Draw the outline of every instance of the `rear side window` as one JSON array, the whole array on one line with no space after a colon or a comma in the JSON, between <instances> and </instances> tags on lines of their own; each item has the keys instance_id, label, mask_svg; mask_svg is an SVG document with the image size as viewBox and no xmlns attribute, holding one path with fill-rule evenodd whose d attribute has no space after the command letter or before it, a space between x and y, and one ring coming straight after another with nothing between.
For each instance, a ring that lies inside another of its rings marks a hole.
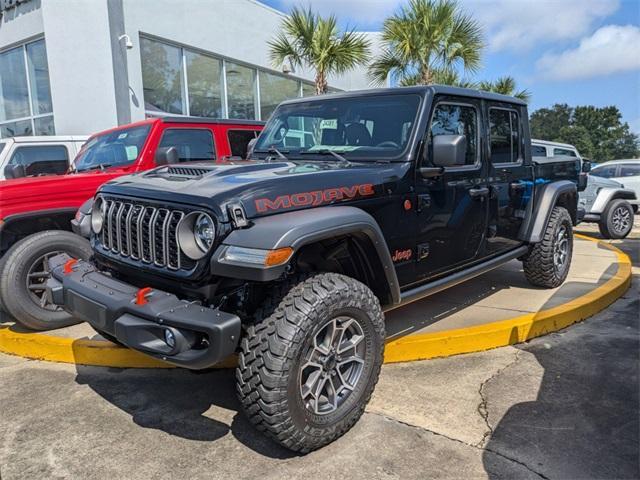
<instances>
[{"instance_id":1,"label":"rear side window","mask_svg":"<svg viewBox=\"0 0 640 480\"><path fill-rule=\"evenodd\" d=\"M243 159L245 159L247 155L247 151L248 143L253 139L258 137L260 131L252 130L228 130L228 139L230 146L232 156L237 156Z\"/></svg>"},{"instance_id":2,"label":"rear side window","mask_svg":"<svg viewBox=\"0 0 640 480\"><path fill-rule=\"evenodd\" d=\"M604 178L608 178L615 177L616 175L617 167L616 165L612 165L610 166L606 166L600 167L593 169L591 173L592 175Z\"/></svg>"},{"instance_id":3,"label":"rear side window","mask_svg":"<svg viewBox=\"0 0 640 480\"><path fill-rule=\"evenodd\" d=\"M553 156L564 156L577 157L577 154L573 151L568 149L558 148L554 148L553 151Z\"/></svg>"},{"instance_id":4,"label":"rear side window","mask_svg":"<svg viewBox=\"0 0 640 480\"><path fill-rule=\"evenodd\" d=\"M533 157L545 157L547 156L546 147L542 146L534 145L532 145L531 149L531 153Z\"/></svg>"},{"instance_id":5,"label":"rear side window","mask_svg":"<svg viewBox=\"0 0 640 480\"><path fill-rule=\"evenodd\" d=\"M67 148L61 145L43 145L39 146L20 146L16 148L9 161L9 165L24 165L26 174L28 175L59 174L65 173L68 167L69 159Z\"/></svg>"},{"instance_id":6,"label":"rear side window","mask_svg":"<svg viewBox=\"0 0 640 480\"><path fill-rule=\"evenodd\" d=\"M441 103L435 107L429 132L429 146L430 152L432 152L433 138L440 135L464 135L466 143L466 152L465 165L468 166L476 164L478 157L478 119L477 110L472 105L464 105Z\"/></svg>"},{"instance_id":7,"label":"rear side window","mask_svg":"<svg viewBox=\"0 0 640 480\"><path fill-rule=\"evenodd\" d=\"M640 176L640 164L622 164L620 170L620 177L631 177Z\"/></svg>"},{"instance_id":8,"label":"rear side window","mask_svg":"<svg viewBox=\"0 0 640 480\"><path fill-rule=\"evenodd\" d=\"M513 163L520 161L520 126L518 113L513 110L493 108L489 109L490 129L490 138L491 160L492 164Z\"/></svg>"},{"instance_id":9,"label":"rear side window","mask_svg":"<svg viewBox=\"0 0 640 480\"><path fill-rule=\"evenodd\" d=\"M202 161L210 161L216 159L212 132L207 129L197 129L175 128L165 130L159 147L175 147L179 153L179 162Z\"/></svg>"}]
</instances>

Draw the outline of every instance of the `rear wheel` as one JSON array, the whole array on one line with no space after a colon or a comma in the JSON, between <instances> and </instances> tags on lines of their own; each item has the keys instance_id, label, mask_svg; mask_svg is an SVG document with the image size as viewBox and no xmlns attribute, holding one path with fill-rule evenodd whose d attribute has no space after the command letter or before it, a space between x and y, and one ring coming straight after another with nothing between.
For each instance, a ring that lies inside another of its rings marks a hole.
<instances>
[{"instance_id":1,"label":"rear wheel","mask_svg":"<svg viewBox=\"0 0 640 480\"><path fill-rule=\"evenodd\" d=\"M48 259L60 253L66 253L76 259L88 259L92 252L88 240L67 231L51 230L37 233L24 238L10 249L5 256L5 263L0 275L0 291L5 310L19 323L32 330L49 330L75 324L81 322L51 302L45 287L50 274Z\"/></svg>"},{"instance_id":2,"label":"rear wheel","mask_svg":"<svg viewBox=\"0 0 640 480\"><path fill-rule=\"evenodd\" d=\"M291 286L278 303L267 307L267 316L248 326L242 341L238 367L236 371L238 394L244 410L250 421L259 429L284 446L294 451L307 452L328 444L347 432L361 416L377 382L382 362L385 335L383 315L378 300L366 286L356 280L339 274L325 273L314 275Z\"/></svg>"},{"instance_id":3,"label":"rear wheel","mask_svg":"<svg viewBox=\"0 0 640 480\"><path fill-rule=\"evenodd\" d=\"M632 230L634 218L634 212L632 206L626 201L622 199L618 199L609 202L599 221L599 229L602 236L608 239L621 239L626 237Z\"/></svg>"},{"instance_id":4,"label":"rear wheel","mask_svg":"<svg viewBox=\"0 0 640 480\"><path fill-rule=\"evenodd\" d=\"M562 207L554 207L545 230L541 241L535 244L523 261L524 271L527 279L532 285L548 288L554 288L560 286L566 278L570 267L573 249L573 227L571 218L567 210Z\"/></svg>"}]
</instances>

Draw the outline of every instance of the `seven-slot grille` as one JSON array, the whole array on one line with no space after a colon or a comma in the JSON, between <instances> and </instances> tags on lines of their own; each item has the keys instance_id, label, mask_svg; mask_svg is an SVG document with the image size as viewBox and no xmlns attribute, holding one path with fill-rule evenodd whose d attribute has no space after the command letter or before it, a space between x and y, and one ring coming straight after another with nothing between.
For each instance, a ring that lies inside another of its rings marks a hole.
<instances>
[{"instance_id":1,"label":"seven-slot grille","mask_svg":"<svg viewBox=\"0 0 640 480\"><path fill-rule=\"evenodd\" d=\"M185 259L179 250L177 236L177 226L186 213L179 210L172 210L120 200L107 199L103 199L105 216L100 238L103 248L111 253L174 270L193 267L193 262Z\"/></svg>"}]
</instances>

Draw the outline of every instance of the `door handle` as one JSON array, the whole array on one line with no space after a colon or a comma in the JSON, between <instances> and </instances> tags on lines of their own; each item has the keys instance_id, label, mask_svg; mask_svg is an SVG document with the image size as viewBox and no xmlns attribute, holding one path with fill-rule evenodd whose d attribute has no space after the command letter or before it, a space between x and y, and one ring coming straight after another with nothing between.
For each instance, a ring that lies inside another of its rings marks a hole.
<instances>
[{"instance_id":1,"label":"door handle","mask_svg":"<svg viewBox=\"0 0 640 480\"><path fill-rule=\"evenodd\" d=\"M488 196L490 191L488 187L481 187L479 188L474 188L469 190L469 195L473 198L483 198Z\"/></svg>"}]
</instances>

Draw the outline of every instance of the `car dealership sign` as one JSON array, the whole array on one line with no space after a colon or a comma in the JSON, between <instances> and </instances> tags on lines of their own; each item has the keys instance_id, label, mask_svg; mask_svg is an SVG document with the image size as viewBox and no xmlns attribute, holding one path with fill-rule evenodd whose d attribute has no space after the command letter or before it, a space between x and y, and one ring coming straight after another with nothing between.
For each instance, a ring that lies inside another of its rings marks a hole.
<instances>
[{"instance_id":1,"label":"car dealership sign","mask_svg":"<svg viewBox=\"0 0 640 480\"><path fill-rule=\"evenodd\" d=\"M17 6L18 4L25 3L30 0L0 0L0 13L1 13L12 8Z\"/></svg>"}]
</instances>

